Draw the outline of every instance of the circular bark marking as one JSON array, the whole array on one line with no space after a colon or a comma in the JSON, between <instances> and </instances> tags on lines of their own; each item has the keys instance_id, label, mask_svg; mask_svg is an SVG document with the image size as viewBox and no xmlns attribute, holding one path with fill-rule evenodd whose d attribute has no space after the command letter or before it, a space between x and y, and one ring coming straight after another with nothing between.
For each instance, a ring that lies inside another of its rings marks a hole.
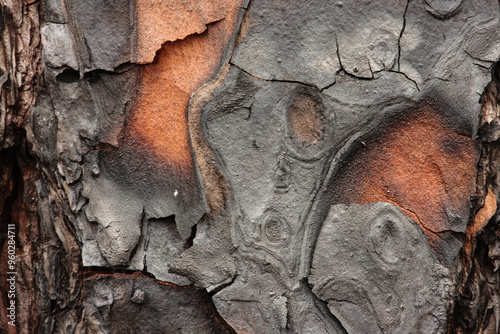
<instances>
[{"instance_id":1,"label":"circular bark marking","mask_svg":"<svg viewBox=\"0 0 500 334\"><path fill-rule=\"evenodd\" d=\"M278 214L277 212L271 211L266 216L263 221L263 226L262 224L264 234L268 242L274 246L286 246L289 242L291 232L290 227L287 221Z\"/></svg>"},{"instance_id":2,"label":"circular bark marking","mask_svg":"<svg viewBox=\"0 0 500 334\"><path fill-rule=\"evenodd\" d=\"M321 107L318 100L311 95L304 93L298 93L288 110L288 115L291 128L296 137L302 146L316 145L324 136L324 122Z\"/></svg>"},{"instance_id":3,"label":"circular bark marking","mask_svg":"<svg viewBox=\"0 0 500 334\"><path fill-rule=\"evenodd\" d=\"M370 230L370 239L376 253L387 263L393 264L399 261L406 247L404 232L402 230L401 223L395 215L391 214L385 214L376 219Z\"/></svg>"},{"instance_id":4,"label":"circular bark marking","mask_svg":"<svg viewBox=\"0 0 500 334\"><path fill-rule=\"evenodd\" d=\"M425 0L425 6L426 10L434 16L441 19L445 19L449 18L459 12L464 2L463 0Z\"/></svg>"}]
</instances>

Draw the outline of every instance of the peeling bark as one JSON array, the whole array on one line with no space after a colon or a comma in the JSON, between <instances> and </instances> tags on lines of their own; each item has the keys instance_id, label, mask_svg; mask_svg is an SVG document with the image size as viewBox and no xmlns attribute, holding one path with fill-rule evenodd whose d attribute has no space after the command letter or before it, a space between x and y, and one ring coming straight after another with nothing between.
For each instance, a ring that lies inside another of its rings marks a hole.
<instances>
[{"instance_id":1,"label":"peeling bark","mask_svg":"<svg viewBox=\"0 0 500 334\"><path fill-rule=\"evenodd\" d=\"M500 155L499 62L500 10L498 3L477 1L300 1L148 1L0 0L0 235L0 331L8 333L402 333L498 333L500 329L500 236L498 207ZM14 300L16 307L14 321L9 306Z\"/></svg>"},{"instance_id":2,"label":"peeling bark","mask_svg":"<svg viewBox=\"0 0 500 334\"><path fill-rule=\"evenodd\" d=\"M498 171L499 167L498 141L496 126L498 122L498 84L499 83L498 63L492 68L492 80L485 89L481 98L482 105L479 122L480 126L479 134L481 141L481 158L478 165L477 187L471 212L470 222L467 228L467 234L462 255L462 262L458 265L459 271L458 292L455 306L450 315L450 333L498 333L500 317L498 287L499 278L498 267L499 252L498 211L497 197L499 193Z\"/></svg>"}]
</instances>

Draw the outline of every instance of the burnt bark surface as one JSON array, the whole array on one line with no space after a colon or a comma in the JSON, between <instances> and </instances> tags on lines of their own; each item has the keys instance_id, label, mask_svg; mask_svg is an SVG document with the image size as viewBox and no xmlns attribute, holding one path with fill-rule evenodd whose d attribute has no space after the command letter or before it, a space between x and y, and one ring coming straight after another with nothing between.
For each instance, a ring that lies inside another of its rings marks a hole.
<instances>
[{"instance_id":1,"label":"burnt bark surface","mask_svg":"<svg viewBox=\"0 0 500 334\"><path fill-rule=\"evenodd\" d=\"M0 249L0 333L500 333L500 234L497 201L500 190L499 102L500 14L499 3L474 1L301 1L131 1L0 1ZM14 300L15 313L8 309Z\"/></svg>"}]
</instances>

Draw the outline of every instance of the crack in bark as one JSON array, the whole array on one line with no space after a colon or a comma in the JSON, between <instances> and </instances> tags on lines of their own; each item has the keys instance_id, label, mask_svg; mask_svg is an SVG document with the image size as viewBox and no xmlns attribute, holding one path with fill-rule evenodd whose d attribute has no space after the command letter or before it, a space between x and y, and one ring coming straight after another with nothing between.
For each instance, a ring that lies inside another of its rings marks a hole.
<instances>
[{"instance_id":1,"label":"crack in bark","mask_svg":"<svg viewBox=\"0 0 500 334\"><path fill-rule=\"evenodd\" d=\"M409 77L406 73L400 71L388 70L388 72L391 72L401 74L408 80L412 82L415 86L418 92L420 92L421 91L419 87L417 82L413 79Z\"/></svg>"},{"instance_id":2,"label":"crack in bark","mask_svg":"<svg viewBox=\"0 0 500 334\"><path fill-rule=\"evenodd\" d=\"M422 221L415 211L412 210L400 205L400 204L393 200L392 200L384 194L380 194L385 198L387 202L392 204L404 211L406 211L415 216L417 224L424 230L425 230L432 234L441 239L443 239L440 235L440 233L453 232L451 231L444 230L442 231L436 231L431 229L425 225L424 225Z\"/></svg>"},{"instance_id":3,"label":"crack in bark","mask_svg":"<svg viewBox=\"0 0 500 334\"><path fill-rule=\"evenodd\" d=\"M184 286L180 286L173 283L168 282L156 279L155 275L151 273L144 270L141 271L137 270L121 269L116 268L100 267L90 266L88 267L83 267L83 279L86 280L97 277L140 277L147 278L157 283L162 285L169 286L179 289L192 289L194 286L194 284Z\"/></svg>"},{"instance_id":4,"label":"crack in bark","mask_svg":"<svg viewBox=\"0 0 500 334\"><path fill-rule=\"evenodd\" d=\"M317 90L322 91L322 90L315 85L306 83L300 81L292 80L271 79L264 79L256 76L237 65L231 62L228 64L236 68L252 78L260 81L269 82L277 82L284 83L299 84L307 86ZM335 82L333 84L327 85L329 86L333 85Z\"/></svg>"},{"instance_id":5,"label":"crack in bark","mask_svg":"<svg viewBox=\"0 0 500 334\"><path fill-rule=\"evenodd\" d=\"M400 33L398 39L397 45L398 45L397 72L401 73L400 63L401 57L401 39L404 33L406 26L406 16L409 6L409 4L411 0L407 0L406 6L403 15L403 25ZM417 88L418 90L418 86L417 84Z\"/></svg>"},{"instance_id":6,"label":"crack in bark","mask_svg":"<svg viewBox=\"0 0 500 334\"><path fill-rule=\"evenodd\" d=\"M347 71L343 65L342 62L340 54L340 50L338 42L337 36L335 33L335 39L337 55L340 67L336 74L344 72L347 76L360 80L367 81L377 79L374 77L374 73L371 67L369 60L368 63L372 76L371 78L359 77ZM328 86L332 86L335 82L332 84Z\"/></svg>"}]
</instances>

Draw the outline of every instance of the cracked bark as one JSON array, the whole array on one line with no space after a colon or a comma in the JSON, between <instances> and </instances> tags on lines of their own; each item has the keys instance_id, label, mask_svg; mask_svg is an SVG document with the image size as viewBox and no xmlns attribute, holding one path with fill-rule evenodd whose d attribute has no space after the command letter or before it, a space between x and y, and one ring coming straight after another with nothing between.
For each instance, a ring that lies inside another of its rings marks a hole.
<instances>
[{"instance_id":1,"label":"cracked bark","mask_svg":"<svg viewBox=\"0 0 500 334\"><path fill-rule=\"evenodd\" d=\"M500 155L499 4L470 1L337 2L241 1L105 1L0 1L0 91L0 274L0 332L13 333L429 333L500 333L499 291L500 237L498 208ZM16 225L16 326L9 325L9 229L10 224Z\"/></svg>"}]
</instances>

